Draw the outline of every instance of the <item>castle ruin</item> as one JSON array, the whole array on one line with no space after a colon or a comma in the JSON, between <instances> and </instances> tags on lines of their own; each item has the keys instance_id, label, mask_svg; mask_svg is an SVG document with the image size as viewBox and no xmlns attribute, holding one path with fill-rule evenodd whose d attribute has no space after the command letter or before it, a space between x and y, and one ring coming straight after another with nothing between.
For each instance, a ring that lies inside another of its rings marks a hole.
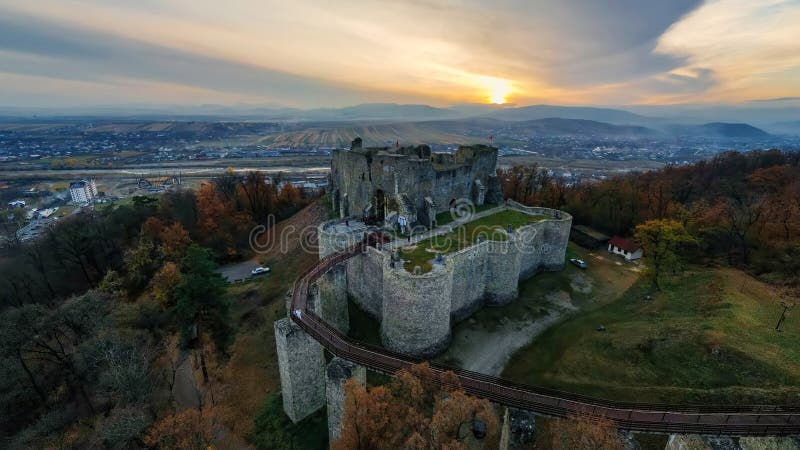
<instances>
[{"instance_id":1,"label":"castle ruin","mask_svg":"<svg viewBox=\"0 0 800 450\"><path fill-rule=\"evenodd\" d=\"M454 154L442 153L432 153L428 145L405 147L364 147L360 137L352 141L350 150L338 149L333 151L331 174L331 194L334 210L338 212L340 218L350 217L369 218L386 223L391 227L399 221L402 226L420 224L429 228L433 226L436 214L448 210L457 199L469 199L476 205L502 202L502 193L496 173L497 149L484 145L460 146Z\"/></svg>"},{"instance_id":2,"label":"castle ruin","mask_svg":"<svg viewBox=\"0 0 800 450\"><path fill-rule=\"evenodd\" d=\"M408 232L437 227L436 215L452 208L454 203L466 201L475 205L493 204L481 214L490 215L507 209L531 218L515 230L511 227L493 230L502 235L500 240L479 238L473 243L448 254L431 254L432 269L427 272L406 269L396 249L379 245L332 267L308 288L309 303L315 315L342 333L348 333L348 299L380 322L383 347L411 355L429 357L441 352L449 344L452 325L486 305L507 304L517 298L519 281L543 270L558 270L563 267L572 218L565 212L544 208L527 207L514 202L503 202L500 184L496 174L497 149L482 145L462 146L453 154L434 154L428 146L364 148L360 139L355 139L350 150L334 150L330 191L334 208L340 218L319 224L317 231L320 259L343 250L362 240L373 224L395 231L400 225ZM329 432L332 440L339 435L343 401L342 383L351 378L364 382L364 367L336 358L326 366L322 350L308 334L286 318L276 322L275 331L278 349L284 409L293 421L299 421L324 404L328 405ZM466 222L460 221L430 232L449 231ZM398 238L397 247L401 247L406 238Z\"/></svg>"}]
</instances>

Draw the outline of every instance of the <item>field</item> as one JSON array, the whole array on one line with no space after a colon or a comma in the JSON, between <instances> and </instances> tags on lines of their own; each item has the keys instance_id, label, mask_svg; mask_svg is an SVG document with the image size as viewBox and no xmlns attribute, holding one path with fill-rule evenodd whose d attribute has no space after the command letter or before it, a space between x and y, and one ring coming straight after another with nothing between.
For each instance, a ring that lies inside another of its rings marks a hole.
<instances>
[{"instance_id":1,"label":"field","mask_svg":"<svg viewBox=\"0 0 800 450\"><path fill-rule=\"evenodd\" d=\"M356 136L360 136L368 145L384 145L398 141L403 145L412 145L438 143L457 144L468 145L485 142L487 138L467 134L461 130L441 126L443 122L428 122L352 125L333 124L310 127L302 130L296 130L271 134L256 141L257 144L272 147L291 147L312 145L349 148L351 142Z\"/></svg>"},{"instance_id":2,"label":"field","mask_svg":"<svg viewBox=\"0 0 800 450\"><path fill-rule=\"evenodd\" d=\"M617 299L593 309L589 308L548 329L524 349L516 353L502 375L516 381L611 399L629 401L687 403L800 403L800 320L790 315L780 333L773 330L781 310L770 287L737 270L724 268L694 268L668 282L663 292L652 293L652 299L646 300L649 285L640 280Z\"/></svg>"},{"instance_id":3,"label":"field","mask_svg":"<svg viewBox=\"0 0 800 450\"><path fill-rule=\"evenodd\" d=\"M591 252L570 243L567 249L567 258L581 258L588 262L590 270L582 270L570 264L560 271L539 273L521 282L518 299L505 306L483 308L453 327L453 340L450 346L438 359L447 364L487 374L499 376L507 365L512 356L527 348L534 338L561 321L570 321L570 317L603 305L620 297L639 277L639 266L625 263L620 258L609 258L605 251Z\"/></svg>"}]
</instances>

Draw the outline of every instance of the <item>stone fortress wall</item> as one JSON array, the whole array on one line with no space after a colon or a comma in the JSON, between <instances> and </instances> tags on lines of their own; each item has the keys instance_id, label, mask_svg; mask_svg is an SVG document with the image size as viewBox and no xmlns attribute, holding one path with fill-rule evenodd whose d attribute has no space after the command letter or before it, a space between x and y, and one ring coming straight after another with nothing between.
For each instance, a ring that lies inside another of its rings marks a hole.
<instances>
[{"instance_id":1,"label":"stone fortress wall","mask_svg":"<svg viewBox=\"0 0 800 450\"><path fill-rule=\"evenodd\" d=\"M453 154L432 153L427 145L394 148L384 147L363 147L361 139L356 137L349 150L339 149L333 151L331 175L331 196L334 208L341 218L375 215L382 218L391 210L398 211L409 219L410 224L419 223L429 227L437 212L447 211L452 201L466 197L479 205L485 201L494 202L502 201L501 187L495 171L498 149L484 145L462 146Z\"/></svg>"},{"instance_id":2,"label":"stone fortress wall","mask_svg":"<svg viewBox=\"0 0 800 450\"><path fill-rule=\"evenodd\" d=\"M347 285L341 287L360 308L380 321L383 345L390 349L417 356L431 356L443 350L449 342L452 324L468 316L485 305L502 305L512 301L518 296L518 282L533 275L540 270L558 270L563 268L572 219L566 212L546 208L526 207L515 202L506 202L505 207L533 215L543 215L551 218L528 224L508 234L505 241L484 240L456 252L444 255L441 262L434 262L431 272L418 274L408 272L401 261L394 260L390 251L369 247L365 253L350 259L346 264L345 276L340 280ZM364 231L342 233L337 220L320 224L318 229L320 257L339 251L358 241ZM343 316L339 313L330 313L331 318Z\"/></svg>"}]
</instances>

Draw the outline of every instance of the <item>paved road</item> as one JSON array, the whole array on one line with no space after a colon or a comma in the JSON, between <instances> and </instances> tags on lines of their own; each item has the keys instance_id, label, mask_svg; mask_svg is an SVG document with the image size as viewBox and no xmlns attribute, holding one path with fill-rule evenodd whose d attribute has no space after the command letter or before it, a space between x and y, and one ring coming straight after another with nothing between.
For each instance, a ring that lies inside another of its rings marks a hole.
<instances>
[{"instance_id":1,"label":"paved road","mask_svg":"<svg viewBox=\"0 0 800 450\"><path fill-rule=\"evenodd\" d=\"M251 278L251 270L260 266L256 261L245 261L245 262L235 263L219 267L217 270L227 281L232 282L239 280Z\"/></svg>"}]
</instances>

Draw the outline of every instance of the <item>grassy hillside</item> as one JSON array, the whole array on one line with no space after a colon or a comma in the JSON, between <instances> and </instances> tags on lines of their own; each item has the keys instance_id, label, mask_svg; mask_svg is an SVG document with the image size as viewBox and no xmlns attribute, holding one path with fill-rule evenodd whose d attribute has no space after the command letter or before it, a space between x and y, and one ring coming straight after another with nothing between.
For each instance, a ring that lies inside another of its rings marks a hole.
<instances>
[{"instance_id":1,"label":"grassy hillside","mask_svg":"<svg viewBox=\"0 0 800 450\"><path fill-rule=\"evenodd\" d=\"M400 141L402 145L439 143L448 144L471 144L485 142L487 137L480 137L462 134L441 125L446 122L417 122L415 123L368 124L349 125L335 124L328 126L317 126L297 131L281 132L268 135L258 140L257 144L275 147L314 145L336 147L349 147L351 140L360 135L367 145L383 145Z\"/></svg>"},{"instance_id":2,"label":"grassy hillside","mask_svg":"<svg viewBox=\"0 0 800 450\"><path fill-rule=\"evenodd\" d=\"M647 290L643 282L637 283L617 300L593 310L581 313L550 329L513 357L503 376L517 381L617 400L657 402L782 403L800 403L800 320L790 315L779 334L773 329L781 310L770 287L735 269L697 268L669 282L664 291L654 294L652 300L644 300ZM606 331L597 331L601 325Z\"/></svg>"},{"instance_id":3,"label":"grassy hillside","mask_svg":"<svg viewBox=\"0 0 800 450\"><path fill-rule=\"evenodd\" d=\"M258 430L253 430L253 419L266 403L266 399L280 391L280 378L272 322L286 315L285 296L298 273L306 269L318 259L318 254L306 251L300 244L299 232L286 232L285 252L278 246L255 258L271 266L271 273L246 284L232 285L228 290L235 303L235 313L240 331L231 349L231 358L217 375L218 400L224 416L224 423L232 433L243 438ZM275 236L281 236L284 230L299 230L328 218L328 210L318 201L276 225ZM262 411L262 421L266 420Z\"/></svg>"}]
</instances>

